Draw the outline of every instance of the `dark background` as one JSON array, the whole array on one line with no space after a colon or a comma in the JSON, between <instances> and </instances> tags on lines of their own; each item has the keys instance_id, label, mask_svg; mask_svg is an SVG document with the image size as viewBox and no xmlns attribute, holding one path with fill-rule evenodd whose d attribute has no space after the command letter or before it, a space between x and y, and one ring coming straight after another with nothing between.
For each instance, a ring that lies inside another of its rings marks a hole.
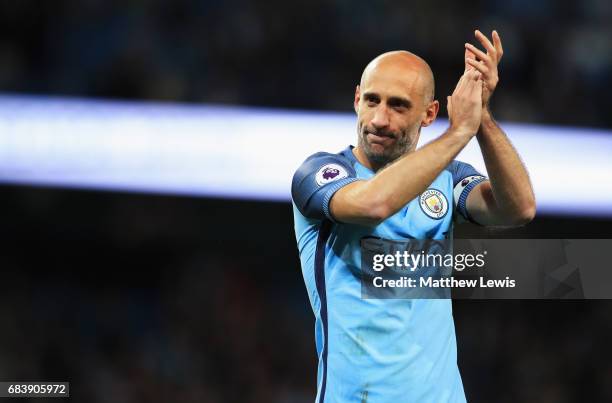
<instances>
[{"instance_id":1,"label":"dark background","mask_svg":"<svg viewBox=\"0 0 612 403\"><path fill-rule=\"evenodd\" d=\"M290 204L7 186L0 187L0 259L3 277L0 283L0 380L70 380L74 402L313 402L315 393L316 361L314 345L314 320L300 274ZM483 2L381 2L323 1L296 2L87 0L46 2L25 0L0 2L0 90L7 92L214 103L350 111L354 87L366 62L383 51L401 48L413 51L429 61L437 78L437 98L444 99L462 72L463 43L470 40L474 28L499 30L506 50L501 67L501 84L494 98L494 112L499 120L612 128L608 99L612 54L609 23L612 13L609 2L595 0L580 2L535 1ZM469 402L612 402L612 304L607 301L456 301L454 306L461 368ZM527 227L510 231L488 230L467 225L456 228L456 237L610 238L612 219L540 216Z\"/></svg>"}]
</instances>

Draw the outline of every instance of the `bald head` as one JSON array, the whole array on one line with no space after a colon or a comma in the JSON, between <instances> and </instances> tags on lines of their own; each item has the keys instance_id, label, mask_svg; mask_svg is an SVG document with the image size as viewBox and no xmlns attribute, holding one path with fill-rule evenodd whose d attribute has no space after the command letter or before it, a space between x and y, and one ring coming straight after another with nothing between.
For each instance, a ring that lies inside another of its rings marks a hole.
<instances>
[{"instance_id":1,"label":"bald head","mask_svg":"<svg viewBox=\"0 0 612 403\"><path fill-rule=\"evenodd\" d=\"M422 92L426 104L434 100L434 79L432 70L426 62L420 57L410 52L401 50L384 53L378 56L367 65L363 72L360 83L360 87L364 88L370 78L378 73L389 74L393 74L399 79L409 80L412 88L417 91Z\"/></svg>"}]
</instances>

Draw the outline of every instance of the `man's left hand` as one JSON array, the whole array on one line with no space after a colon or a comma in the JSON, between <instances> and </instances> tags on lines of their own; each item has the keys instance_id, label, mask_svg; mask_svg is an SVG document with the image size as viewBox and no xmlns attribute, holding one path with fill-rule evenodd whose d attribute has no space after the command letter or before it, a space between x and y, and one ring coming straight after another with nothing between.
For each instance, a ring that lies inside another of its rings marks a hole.
<instances>
[{"instance_id":1,"label":"man's left hand","mask_svg":"<svg viewBox=\"0 0 612 403\"><path fill-rule=\"evenodd\" d=\"M486 53L469 43L465 43L465 69L473 68L477 70L482 74L483 88L482 96L483 100L483 107L488 107L489 100L495 89L499 81L498 70L498 66L503 54L503 50L499 34L494 30L492 33L492 43L481 31L475 30L475 36L486 50Z\"/></svg>"}]
</instances>

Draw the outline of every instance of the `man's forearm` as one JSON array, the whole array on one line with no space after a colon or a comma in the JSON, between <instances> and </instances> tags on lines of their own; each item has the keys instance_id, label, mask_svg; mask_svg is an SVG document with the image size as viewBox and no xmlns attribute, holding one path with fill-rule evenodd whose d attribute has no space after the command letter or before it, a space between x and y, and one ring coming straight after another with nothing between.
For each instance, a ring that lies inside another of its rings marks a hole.
<instances>
[{"instance_id":1,"label":"man's forearm","mask_svg":"<svg viewBox=\"0 0 612 403\"><path fill-rule=\"evenodd\" d=\"M519 221L527 219L535 214L535 199L528 173L517 152L505 134L493 118L489 109L483 109L482 122L477 137L489 176L497 214L505 218L507 222Z\"/></svg>"},{"instance_id":2,"label":"man's forearm","mask_svg":"<svg viewBox=\"0 0 612 403\"><path fill-rule=\"evenodd\" d=\"M410 201L424 191L466 145L472 136L450 128L442 136L414 152L408 154L378 172L371 180L356 182L345 187L332 200L332 211L336 219L346 222L369 223L375 223L381 221L394 214ZM335 209L335 203L344 205L342 209Z\"/></svg>"},{"instance_id":3,"label":"man's forearm","mask_svg":"<svg viewBox=\"0 0 612 403\"><path fill-rule=\"evenodd\" d=\"M471 137L466 135L460 134L449 129L442 136L412 153L408 154L393 164L382 170L370 182L373 194L378 194L386 203L388 208L394 213L425 190L450 163L469 141Z\"/></svg>"}]
</instances>

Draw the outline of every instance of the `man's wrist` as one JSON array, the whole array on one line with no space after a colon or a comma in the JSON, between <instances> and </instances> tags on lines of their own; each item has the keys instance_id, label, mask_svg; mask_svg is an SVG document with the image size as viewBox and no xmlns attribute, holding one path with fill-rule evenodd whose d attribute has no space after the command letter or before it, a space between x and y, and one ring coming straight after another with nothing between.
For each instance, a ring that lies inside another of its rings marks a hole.
<instances>
[{"instance_id":1,"label":"man's wrist","mask_svg":"<svg viewBox=\"0 0 612 403\"><path fill-rule=\"evenodd\" d=\"M449 137L455 138L466 141L466 142L470 140L476 134L476 130L472 130L468 128L462 127L456 127L451 125L447 130L446 133Z\"/></svg>"},{"instance_id":2,"label":"man's wrist","mask_svg":"<svg viewBox=\"0 0 612 403\"><path fill-rule=\"evenodd\" d=\"M488 102L487 103L483 105L481 116L481 122L484 123L489 123L494 121Z\"/></svg>"},{"instance_id":3,"label":"man's wrist","mask_svg":"<svg viewBox=\"0 0 612 403\"><path fill-rule=\"evenodd\" d=\"M490 130L487 130L493 128L497 125L487 104L483 106L483 108L481 118L481 122L477 135L480 136L486 131L488 132Z\"/></svg>"}]
</instances>

